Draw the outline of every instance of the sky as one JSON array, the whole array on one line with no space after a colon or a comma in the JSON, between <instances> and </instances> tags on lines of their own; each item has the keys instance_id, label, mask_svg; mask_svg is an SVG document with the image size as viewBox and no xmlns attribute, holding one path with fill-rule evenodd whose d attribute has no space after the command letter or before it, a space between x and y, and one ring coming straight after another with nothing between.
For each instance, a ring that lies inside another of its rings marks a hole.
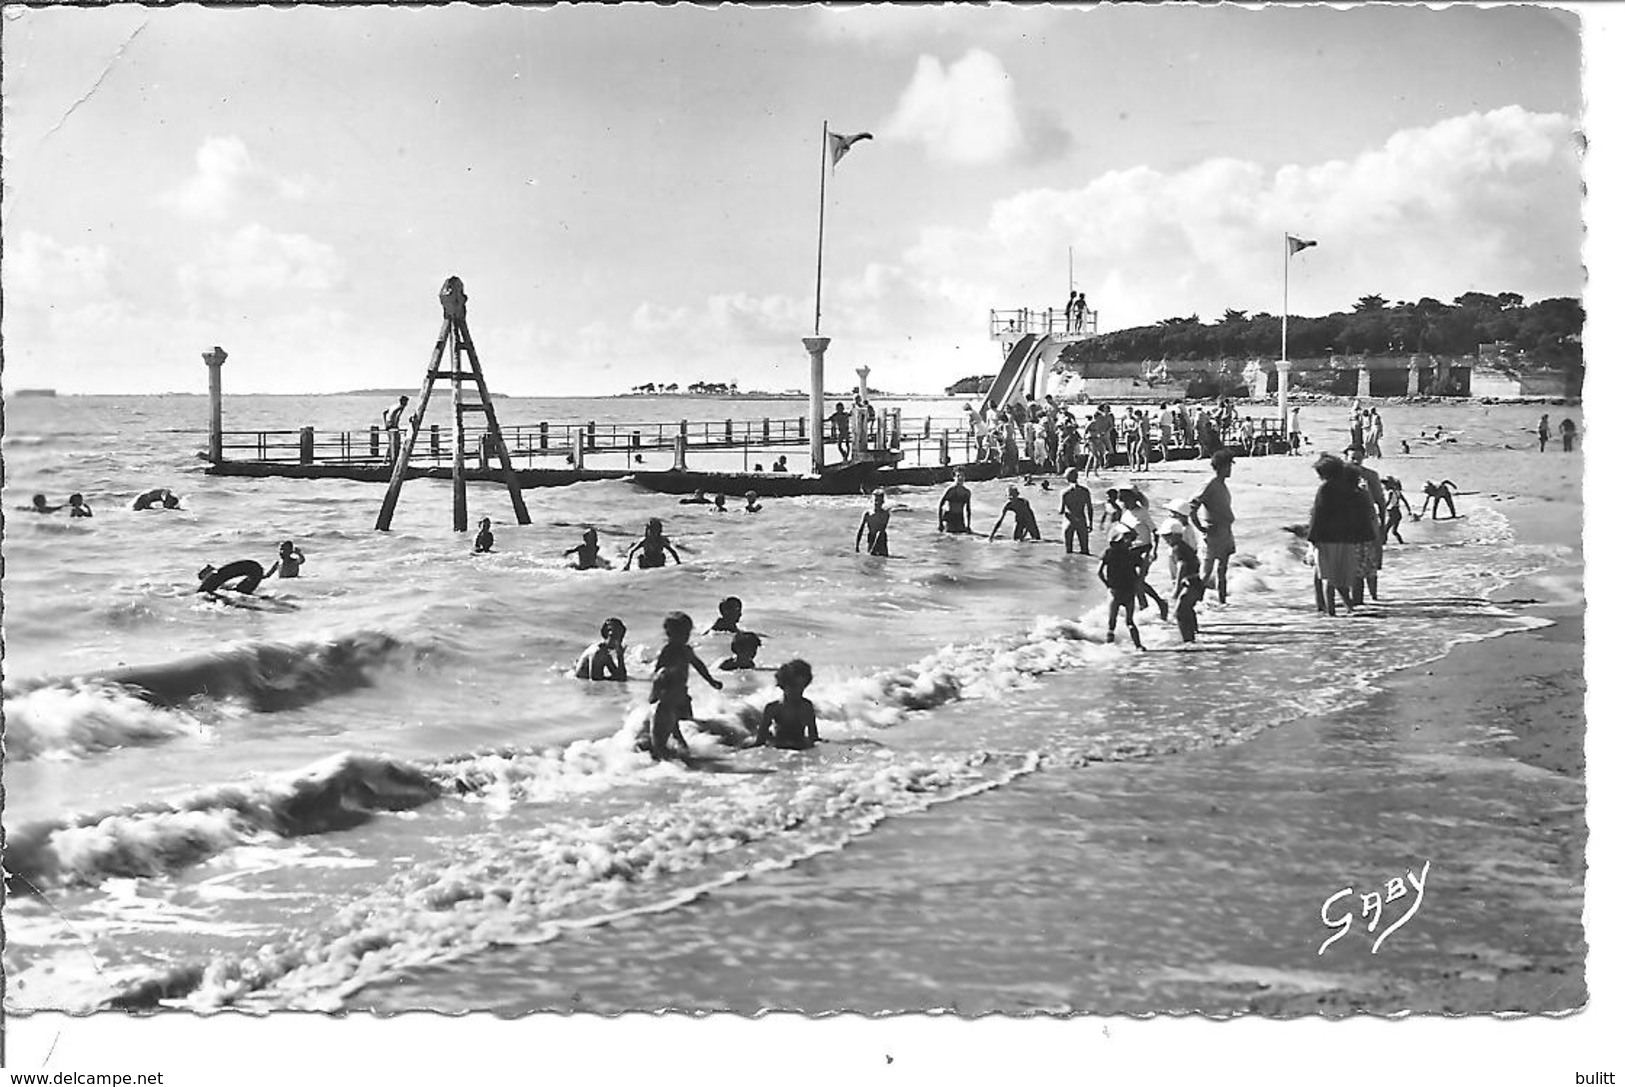
<instances>
[{"instance_id":1,"label":"sky","mask_svg":"<svg viewBox=\"0 0 1625 1087\"><path fill-rule=\"evenodd\" d=\"M88 392L204 391L203 351L222 345L228 394L417 386L439 329L438 287L448 274L465 280L471 332L492 388L515 395L609 395L646 382L734 381L743 389L805 388L814 303L822 130L871 133L827 177L821 326L831 375L866 364L877 389L927 393L998 366L989 310L1063 305L1072 275L1108 330L1191 314L1281 311L1283 232L1320 243L1292 260L1291 312L1329 313L1373 292L1392 300L1514 290L1530 299L1581 294L1581 18L1556 8L772 8L131 8L4 9L4 385Z\"/></svg>"}]
</instances>

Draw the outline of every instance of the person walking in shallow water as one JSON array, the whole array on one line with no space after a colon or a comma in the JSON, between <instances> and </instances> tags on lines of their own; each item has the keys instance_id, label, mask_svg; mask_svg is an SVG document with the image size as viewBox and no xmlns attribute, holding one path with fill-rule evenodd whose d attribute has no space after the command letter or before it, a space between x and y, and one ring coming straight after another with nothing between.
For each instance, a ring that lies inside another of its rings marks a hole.
<instances>
[{"instance_id":1,"label":"person walking in shallow water","mask_svg":"<svg viewBox=\"0 0 1625 1087\"><path fill-rule=\"evenodd\" d=\"M1571 452L1576 437L1577 427L1572 418L1566 417L1560 424L1560 432L1564 452Z\"/></svg>"},{"instance_id":2,"label":"person walking in shallow water","mask_svg":"<svg viewBox=\"0 0 1625 1087\"><path fill-rule=\"evenodd\" d=\"M885 498L884 493L877 490L873 497L873 508L865 514L859 525L853 550L857 552L867 532L868 555L884 557L889 556L887 530L891 514L884 506Z\"/></svg>"},{"instance_id":3,"label":"person walking in shallow water","mask_svg":"<svg viewBox=\"0 0 1625 1087\"><path fill-rule=\"evenodd\" d=\"M1540 452L1544 452L1550 439L1550 431L1549 414L1543 413L1540 417L1537 429L1537 438Z\"/></svg>"},{"instance_id":4,"label":"person walking in shallow water","mask_svg":"<svg viewBox=\"0 0 1625 1087\"><path fill-rule=\"evenodd\" d=\"M971 532L970 519L971 494L964 482L964 471L956 469L953 476L953 483L944 493L939 502L939 532L962 534Z\"/></svg>"},{"instance_id":5,"label":"person walking in shallow water","mask_svg":"<svg viewBox=\"0 0 1625 1087\"><path fill-rule=\"evenodd\" d=\"M1227 602L1227 575L1229 559L1236 549L1233 532L1234 516L1231 497L1227 482L1233 468L1233 455L1227 450L1222 450L1211 457L1213 477L1199 494L1192 500L1190 518L1192 524L1203 537L1203 582L1216 589L1220 605ZM1207 513L1206 525L1198 514L1203 511Z\"/></svg>"}]
</instances>

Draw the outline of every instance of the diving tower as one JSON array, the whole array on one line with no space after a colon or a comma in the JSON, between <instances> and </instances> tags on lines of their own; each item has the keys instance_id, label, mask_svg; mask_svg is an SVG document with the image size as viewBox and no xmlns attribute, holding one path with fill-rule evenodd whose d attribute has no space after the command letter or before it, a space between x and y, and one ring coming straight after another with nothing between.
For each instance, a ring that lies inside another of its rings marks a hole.
<instances>
[{"instance_id":1,"label":"diving tower","mask_svg":"<svg viewBox=\"0 0 1625 1087\"><path fill-rule=\"evenodd\" d=\"M1098 312L1085 304L1081 313L1068 314L1065 308L990 310L989 326L990 338L1001 343L1004 363L979 408L984 413L989 409L1004 410L1013 399L1025 394L1041 399L1047 392L1049 374L1062 351L1071 344L1097 336Z\"/></svg>"}]
</instances>

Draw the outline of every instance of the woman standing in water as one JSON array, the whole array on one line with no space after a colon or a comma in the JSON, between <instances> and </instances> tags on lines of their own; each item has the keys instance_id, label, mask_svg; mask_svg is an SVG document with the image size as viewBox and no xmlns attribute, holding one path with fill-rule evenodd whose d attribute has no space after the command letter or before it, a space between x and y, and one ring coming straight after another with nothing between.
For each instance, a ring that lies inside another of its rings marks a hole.
<instances>
[{"instance_id":1,"label":"woman standing in water","mask_svg":"<svg viewBox=\"0 0 1625 1087\"><path fill-rule=\"evenodd\" d=\"M1345 462L1330 454L1321 454L1313 468L1322 481L1314 501L1309 524L1308 540L1315 547L1314 582L1317 610L1336 616L1336 596L1340 595L1349 611L1354 609L1353 592L1361 577L1359 561L1361 545L1370 540L1372 535L1370 500L1358 489L1358 478Z\"/></svg>"}]
</instances>

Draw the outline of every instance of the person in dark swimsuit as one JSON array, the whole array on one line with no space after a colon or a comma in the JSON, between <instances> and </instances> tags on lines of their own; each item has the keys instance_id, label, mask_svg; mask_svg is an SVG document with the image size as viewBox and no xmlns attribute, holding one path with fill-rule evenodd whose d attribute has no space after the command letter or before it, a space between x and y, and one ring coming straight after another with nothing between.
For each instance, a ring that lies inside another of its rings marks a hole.
<instances>
[{"instance_id":1,"label":"person in dark swimsuit","mask_svg":"<svg viewBox=\"0 0 1625 1087\"><path fill-rule=\"evenodd\" d=\"M1069 485L1062 493L1060 511L1065 520L1064 541L1067 553L1072 554L1074 541L1078 542L1082 554L1090 555L1089 537L1094 515L1091 494L1080 482L1078 468L1067 468L1065 477Z\"/></svg>"},{"instance_id":2,"label":"person in dark swimsuit","mask_svg":"<svg viewBox=\"0 0 1625 1087\"><path fill-rule=\"evenodd\" d=\"M1452 481L1446 480L1436 484L1431 481L1425 482L1423 490L1424 497L1423 506L1423 514L1432 506L1432 519L1439 519L1439 507L1441 502L1448 506L1450 519L1458 516L1455 505L1453 490L1458 489Z\"/></svg>"},{"instance_id":3,"label":"person in dark swimsuit","mask_svg":"<svg viewBox=\"0 0 1625 1087\"><path fill-rule=\"evenodd\" d=\"M675 563L681 565L681 560L673 545L663 534L663 524L659 518L652 518L647 522L644 538L633 545L627 554L624 569L630 569L633 557L637 555L639 569L659 568L665 566L665 555L669 552Z\"/></svg>"},{"instance_id":4,"label":"person in dark swimsuit","mask_svg":"<svg viewBox=\"0 0 1625 1087\"><path fill-rule=\"evenodd\" d=\"M1133 528L1125 524L1119 524L1111 530L1108 544L1102 557L1097 574L1110 593L1107 642L1115 642L1115 629L1119 610L1123 613L1125 622L1135 648L1144 649L1134 617L1138 593L1143 581L1143 566L1140 553L1131 546L1136 534Z\"/></svg>"},{"instance_id":5,"label":"person in dark swimsuit","mask_svg":"<svg viewBox=\"0 0 1625 1087\"><path fill-rule=\"evenodd\" d=\"M775 674L776 684L785 692L782 699L771 702L765 707L753 746L769 744L782 749L807 749L819 741L815 707L804 695L813 678L810 665L802 659L793 659L778 668Z\"/></svg>"},{"instance_id":6,"label":"person in dark swimsuit","mask_svg":"<svg viewBox=\"0 0 1625 1087\"><path fill-rule=\"evenodd\" d=\"M867 553L874 556L889 556L887 530L891 513L884 507L885 497L883 492L876 491L873 497L874 501L873 509L865 514L859 525L854 545L854 552L858 551L867 531Z\"/></svg>"},{"instance_id":7,"label":"person in dark swimsuit","mask_svg":"<svg viewBox=\"0 0 1625 1087\"><path fill-rule=\"evenodd\" d=\"M169 488L157 488L143 493L136 498L132 505L132 509L138 511L144 511L157 506L165 510L176 509L181 504L179 499Z\"/></svg>"},{"instance_id":8,"label":"person in dark swimsuit","mask_svg":"<svg viewBox=\"0 0 1625 1087\"><path fill-rule=\"evenodd\" d=\"M1029 502L1021 495L1018 487L1011 485L1008 490L1008 499L988 539L992 540L1003 523L1006 514L1014 513L1013 538L1018 541L1029 538L1040 541L1041 536L1035 515Z\"/></svg>"},{"instance_id":9,"label":"person in dark swimsuit","mask_svg":"<svg viewBox=\"0 0 1625 1087\"><path fill-rule=\"evenodd\" d=\"M687 686L688 672L692 668L714 688L721 689L722 682L712 677L689 643L693 630L693 620L685 613L673 612L665 619L663 627L668 640L656 659L650 699L654 706L650 735L650 754L657 761L667 758L671 752L670 745L673 741L687 755L687 745L680 732L678 723L682 718L693 719L693 709Z\"/></svg>"},{"instance_id":10,"label":"person in dark swimsuit","mask_svg":"<svg viewBox=\"0 0 1625 1087\"><path fill-rule=\"evenodd\" d=\"M199 585L195 592L211 594L225 588L246 594L252 594L266 575L265 569L255 560L244 559L231 562L219 568L207 564L198 571ZM234 580L238 583L234 585L226 584Z\"/></svg>"},{"instance_id":11,"label":"person in dark swimsuit","mask_svg":"<svg viewBox=\"0 0 1625 1087\"><path fill-rule=\"evenodd\" d=\"M971 532L970 519L970 509L971 493L964 483L964 474L962 470L955 470L952 484L943 495L939 503L939 532L962 534Z\"/></svg>"},{"instance_id":12,"label":"person in dark swimsuit","mask_svg":"<svg viewBox=\"0 0 1625 1087\"><path fill-rule=\"evenodd\" d=\"M490 553L494 547L494 538L491 528L491 522L489 518L482 518L479 523L479 530L476 536L473 553L477 554Z\"/></svg>"},{"instance_id":13,"label":"person in dark swimsuit","mask_svg":"<svg viewBox=\"0 0 1625 1087\"><path fill-rule=\"evenodd\" d=\"M64 507L61 506L50 506L44 494L36 494L32 497L31 505L18 507L18 511L45 514L55 513Z\"/></svg>"}]
</instances>

